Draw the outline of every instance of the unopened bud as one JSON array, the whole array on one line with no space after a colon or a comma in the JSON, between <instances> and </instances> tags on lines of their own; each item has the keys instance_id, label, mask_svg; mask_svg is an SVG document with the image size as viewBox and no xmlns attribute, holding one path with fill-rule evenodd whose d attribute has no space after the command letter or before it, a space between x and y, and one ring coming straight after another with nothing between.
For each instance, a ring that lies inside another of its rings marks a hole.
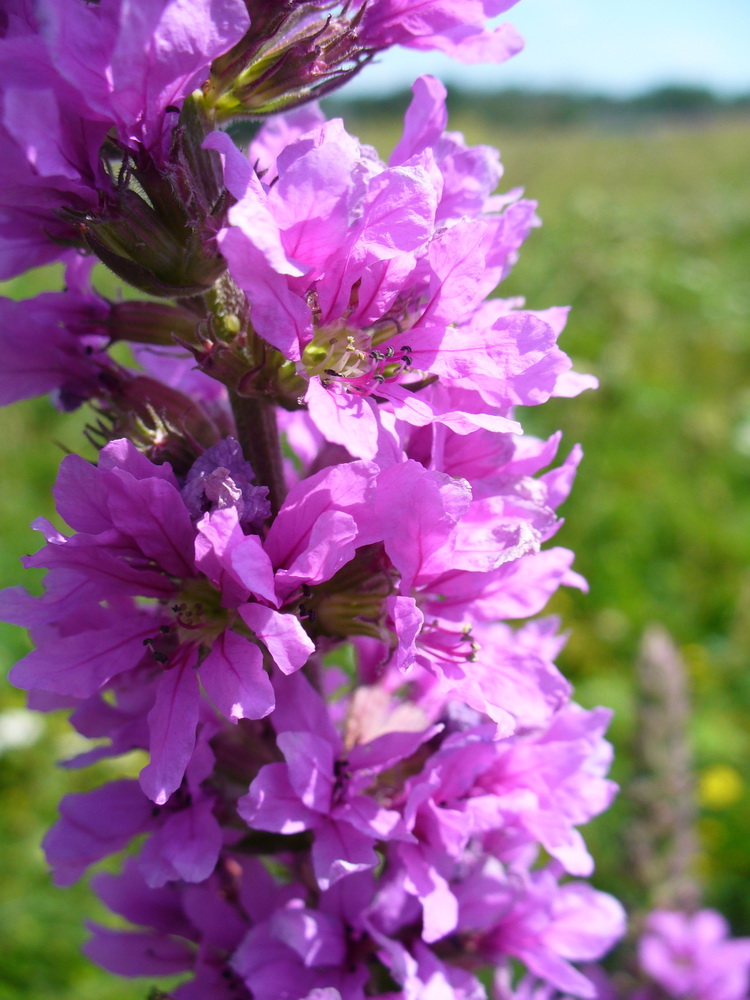
<instances>
[{"instance_id":1,"label":"unopened bud","mask_svg":"<svg viewBox=\"0 0 750 1000\"><path fill-rule=\"evenodd\" d=\"M214 62L209 80L204 89L204 103L218 122L243 116L262 117L321 97L356 74L373 53L358 43L356 30L363 8L353 15L334 11L340 4L331 0L303 0L285 4L274 13L268 10L258 18L253 10L253 27L231 51Z\"/></svg>"},{"instance_id":2,"label":"unopened bud","mask_svg":"<svg viewBox=\"0 0 750 1000\"><path fill-rule=\"evenodd\" d=\"M151 345L174 346L176 341L190 342L194 339L196 327L200 317L189 310L178 305L151 301L125 301L112 304L109 316L106 323L106 331L113 343L122 341Z\"/></svg>"},{"instance_id":3,"label":"unopened bud","mask_svg":"<svg viewBox=\"0 0 750 1000\"><path fill-rule=\"evenodd\" d=\"M79 223L82 238L91 251L120 278L144 292L161 297L176 297L200 294L210 287L225 269L224 261L211 241L205 246L198 232L184 224L169 226L135 190L125 189L119 192L117 203L98 215L88 215Z\"/></svg>"},{"instance_id":4,"label":"unopened bud","mask_svg":"<svg viewBox=\"0 0 750 1000\"><path fill-rule=\"evenodd\" d=\"M88 435L98 447L114 438L126 436L155 464L170 463L178 475L187 471L201 454L226 436L230 431L229 424L221 426L209 416L200 403L175 389L149 377L140 375L132 376L122 371L110 373L105 392L101 393L102 404L98 411L101 418L95 426L89 426Z\"/></svg>"}]
</instances>

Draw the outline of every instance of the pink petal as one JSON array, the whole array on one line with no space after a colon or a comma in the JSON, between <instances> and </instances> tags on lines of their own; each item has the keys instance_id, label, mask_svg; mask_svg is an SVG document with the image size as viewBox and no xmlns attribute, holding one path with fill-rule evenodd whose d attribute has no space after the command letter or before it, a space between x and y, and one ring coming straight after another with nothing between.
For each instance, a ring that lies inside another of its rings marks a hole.
<instances>
[{"instance_id":1,"label":"pink petal","mask_svg":"<svg viewBox=\"0 0 750 1000\"><path fill-rule=\"evenodd\" d=\"M193 665L194 653L186 650L178 663L165 671L158 688L155 703L148 716L150 735L150 762L141 772L139 781L145 794L159 805L164 804L170 796L180 785L194 749L196 740L196 729L201 699L197 673Z\"/></svg>"},{"instance_id":2,"label":"pink petal","mask_svg":"<svg viewBox=\"0 0 750 1000\"><path fill-rule=\"evenodd\" d=\"M226 629L215 642L210 652L200 667L200 678L206 692L226 718L235 723L241 718L256 719L264 718L274 709L275 698L271 682L263 667L263 655L258 646L232 631Z\"/></svg>"},{"instance_id":3,"label":"pink petal","mask_svg":"<svg viewBox=\"0 0 750 1000\"><path fill-rule=\"evenodd\" d=\"M245 622L262 641L266 646L275 663L283 673L289 674L303 667L315 649L315 645L306 633L297 619L292 614L284 614L258 604L245 604L238 611Z\"/></svg>"}]
</instances>

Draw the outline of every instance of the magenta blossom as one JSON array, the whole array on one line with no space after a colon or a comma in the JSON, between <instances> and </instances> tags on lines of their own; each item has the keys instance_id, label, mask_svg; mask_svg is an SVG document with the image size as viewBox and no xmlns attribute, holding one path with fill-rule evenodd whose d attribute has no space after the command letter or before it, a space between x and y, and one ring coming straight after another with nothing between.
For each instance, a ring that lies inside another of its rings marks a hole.
<instances>
[{"instance_id":1,"label":"magenta blossom","mask_svg":"<svg viewBox=\"0 0 750 1000\"><path fill-rule=\"evenodd\" d=\"M205 783L215 768L215 757L208 743L220 726L207 704L201 714L198 737L181 785L166 804L155 806L135 780L118 780L84 793L65 796L61 804L61 817L44 838L43 846L57 884L68 885L78 880L89 867L125 847L137 836L148 834L138 859L138 870L149 886L158 887L175 880L197 883L209 877L216 865L225 836L214 814L218 801L217 792ZM125 750L149 745L147 739L128 745Z\"/></svg>"},{"instance_id":2,"label":"magenta blossom","mask_svg":"<svg viewBox=\"0 0 750 1000\"><path fill-rule=\"evenodd\" d=\"M20 303L0 297L0 406L57 390L63 409L72 409L82 401L102 394L108 366L104 325L108 310L105 302L95 296L73 292L62 293L48 292Z\"/></svg>"},{"instance_id":3,"label":"magenta blossom","mask_svg":"<svg viewBox=\"0 0 750 1000\"><path fill-rule=\"evenodd\" d=\"M470 927L481 933L478 945L480 951L493 961L501 964L510 955L520 960L533 974L564 993L586 1000L596 1000L596 990L592 982L570 963L597 961L621 938L625 930L625 915L621 906L612 896L596 891L586 883L572 882L558 885L555 864L531 872L519 878L506 873L496 863L490 862L474 871L457 890L460 906L459 926L466 929Z\"/></svg>"},{"instance_id":4,"label":"magenta blossom","mask_svg":"<svg viewBox=\"0 0 750 1000\"><path fill-rule=\"evenodd\" d=\"M74 455L64 460L56 488L58 511L77 532L69 538L42 524L48 544L27 563L48 567L47 594L38 600L12 590L5 594L6 617L30 626L39 647L13 667L12 679L18 686L86 699L105 688L115 676L143 664L160 680L150 714L151 762L140 776L145 792L162 804L179 785L194 748L201 703L200 685L228 719L259 718L271 712L275 700L263 662L266 655L283 671L294 671L303 665L315 647L295 617L277 611L273 569L257 535L244 534L239 526L248 502L256 503L246 484L252 472L244 472L239 486L228 469L212 478L208 511L194 525L169 465L153 466L125 440L104 447L98 469Z\"/></svg>"},{"instance_id":5,"label":"magenta blossom","mask_svg":"<svg viewBox=\"0 0 750 1000\"><path fill-rule=\"evenodd\" d=\"M411 756L436 731L385 734L371 742L354 747L345 753L340 737L327 720L324 703L300 676L282 687L291 704L274 718L278 734L277 742L286 763L270 764L263 768L237 807L249 826L289 835L308 830L313 831L312 862L319 887L325 890L348 874L373 868L378 860L373 847L379 841L412 840L398 813L381 805L364 791L377 779L377 775ZM311 719L316 721L315 732L308 729Z\"/></svg>"},{"instance_id":6,"label":"magenta blossom","mask_svg":"<svg viewBox=\"0 0 750 1000\"><path fill-rule=\"evenodd\" d=\"M501 62L521 50L523 41L513 27L507 23L488 31L483 25L484 20L503 13L515 4L518 0L427 0L418 4L404 0L360 0L359 6L365 8L358 34L366 47L381 48L394 44L420 49L438 49L464 62Z\"/></svg>"},{"instance_id":7,"label":"magenta blossom","mask_svg":"<svg viewBox=\"0 0 750 1000\"><path fill-rule=\"evenodd\" d=\"M750 938L731 938L727 922L720 914L712 910L701 910L691 916L682 913L656 909L647 919L645 931L639 942L639 959L642 970L662 988L668 997L678 1000L745 1000L750 986Z\"/></svg>"},{"instance_id":8,"label":"magenta blossom","mask_svg":"<svg viewBox=\"0 0 750 1000\"><path fill-rule=\"evenodd\" d=\"M288 145L281 150L277 131L269 143L260 138L259 152L274 168L260 179L224 133L212 133L205 145L222 153L226 186L238 200L219 239L232 276L252 302L251 321L256 333L296 364L297 373L309 382L305 398L313 420L328 439L344 445L357 457L373 458L377 452L378 414L372 397L384 398L396 417L421 427L436 419L464 433L479 427L502 431L519 430L507 411L516 403L537 404L552 395L571 363L555 344L565 317L516 311L500 300L482 301L513 264L516 251L535 219L532 203L496 204L490 196L500 173L495 159L486 149L468 150L455 137L445 138L444 90L426 77L417 83L402 142L388 167L345 132L339 121L313 125L309 132L287 131ZM438 377L443 393L419 391ZM459 191L467 178L473 183L472 195Z\"/></svg>"},{"instance_id":9,"label":"magenta blossom","mask_svg":"<svg viewBox=\"0 0 750 1000\"><path fill-rule=\"evenodd\" d=\"M211 60L231 47L247 28L248 18L243 0L142 0L136 5L116 0L98 5L77 0L36 0L26 4L12 4L0 45L0 153L5 170L0 202L0 277L5 278L71 254L64 248L80 241L80 235L63 210L84 214L100 209L101 197L114 198L119 189L99 155L110 129L127 149L146 149L162 166L181 101L207 78Z\"/></svg>"}]
</instances>

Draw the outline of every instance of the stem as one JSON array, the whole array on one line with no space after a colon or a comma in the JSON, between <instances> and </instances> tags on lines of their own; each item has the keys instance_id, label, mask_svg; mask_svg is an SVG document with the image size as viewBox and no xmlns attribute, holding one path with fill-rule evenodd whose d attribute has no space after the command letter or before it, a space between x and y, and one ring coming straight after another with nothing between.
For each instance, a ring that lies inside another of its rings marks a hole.
<instances>
[{"instance_id":1,"label":"stem","mask_svg":"<svg viewBox=\"0 0 750 1000\"><path fill-rule=\"evenodd\" d=\"M274 402L260 397L250 397L242 396L230 391L230 400L235 420L238 439L245 458L252 465L257 485L267 486L269 490L269 500L273 517L278 512L286 492L284 481L281 449Z\"/></svg>"}]
</instances>

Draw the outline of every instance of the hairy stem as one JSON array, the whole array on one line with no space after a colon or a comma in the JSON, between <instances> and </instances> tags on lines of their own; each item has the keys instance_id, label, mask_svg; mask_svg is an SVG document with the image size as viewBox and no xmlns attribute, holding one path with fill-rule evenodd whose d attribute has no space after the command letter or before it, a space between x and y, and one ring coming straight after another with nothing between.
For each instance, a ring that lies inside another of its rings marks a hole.
<instances>
[{"instance_id":1,"label":"hairy stem","mask_svg":"<svg viewBox=\"0 0 750 1000\"><path fill-rule=\"evenodd\" d=\"M277 513L284 498L285 492L281 449L274 401L260 397L245 397L230 391L230 400L235 420L238 439L245 457L253 467L256 485L267 486L269 490L269 500L273 516Z\"/></svg>"}]
</instances>

